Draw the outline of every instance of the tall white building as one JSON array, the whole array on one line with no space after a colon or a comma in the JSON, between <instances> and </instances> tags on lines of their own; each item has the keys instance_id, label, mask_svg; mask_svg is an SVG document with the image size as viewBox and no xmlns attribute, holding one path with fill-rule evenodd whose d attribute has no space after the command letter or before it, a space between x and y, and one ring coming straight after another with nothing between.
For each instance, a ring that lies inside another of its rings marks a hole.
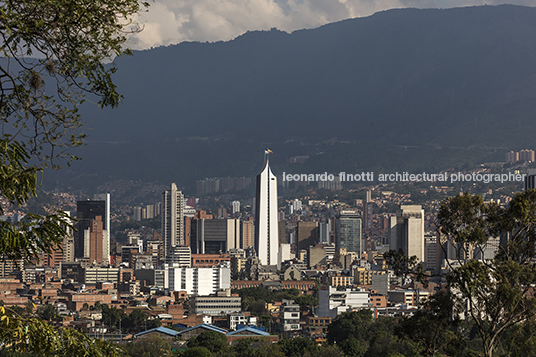
<instances>
[{"instance_id":1,"label":"tall white building","mask_svg":"<svg viewBox=\"0 0 536 357\"><path fill-rule=\"evenodd\" d=\"M268 155L265 155L265 159L264 166L261 172L257 177L256 190L255 230L255 249L262 265L277 265L279 243L278 228L278 212L277 189L277 179L270 169Z\"/></svg>"},{"instance_id":2,"label":"tall white building","mask_svg":"<svg viewBox=\"0 0 536 357\"><path fill-rule=\"evenodd\" d=\"M419 262L425 262L424 222L424 211L420 205L401 205L395 216L390 218L390 234L389 232L390 246L390 250L397 250L402 249L408 257L416 256Z\"/></svg>"},{"instance_id":3,"label":"tall white building","mask_svg":"<svg viewBox=\"0 0 536 357\"><path fill-rule=\"evenodd\" d=\"M162 235L164 243L164 250L166 257L171 251L173 246L180 245L184 245L184 197L182 192L178 190L176 184L172 182L170 189L163 192L162 195Z\"/></svg>"}]
</instances>

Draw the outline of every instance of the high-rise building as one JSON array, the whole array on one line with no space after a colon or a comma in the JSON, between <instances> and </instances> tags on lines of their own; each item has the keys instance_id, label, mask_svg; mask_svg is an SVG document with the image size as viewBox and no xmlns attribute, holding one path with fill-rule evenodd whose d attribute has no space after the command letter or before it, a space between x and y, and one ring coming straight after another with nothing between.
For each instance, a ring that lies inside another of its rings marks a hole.
<instances>
[{"instance_id":1,"label":"high-rise building","mask_svg":"<svg viewBox=\"0 0 536 357\"><path fill-rule=\"evenodd\" d=\"M102 255L104 263L109 263L110 259L110 193L105 193L103 194L94 194L93 201L104 201L105 205L105 214L102 218L103 224L103 240L102 247L103 251Z\"/></svg>"},{"instance_id":2,"label":"high-rise building","mask_svg":"<svg viewBox=\"0 0 536 357\"><path fill-rule=\"evenodd\" d=\"M315 244L319 242L319 233L318 222L312 222L298 221L296 231L297 229L297 252L303 249L307 250L310 246L314 246Z\"/></svg>"},{"instance_id":3,"label":"high-rise building","mask_svg":"<svg viewBox=\"0 0 536 357\"><path fill-rule=\"evenodd\" d=\"M193 254L215 254L224 253L231 249L240 248L240 221L237 219L192 219L191 234L191 246Z\"/></svg>"},{"instance_id":4,"label":"high-rise building","mask_svg":"<svg viewBox=\"0 0 536 357\"><path fill-rule=\"evenodd\" d=\"M536 188L536 169L529 169L527 174L525 177L525 190L534 189Z\"/></svg>"},{"instance_id":5,"label":"high-rise building","mask_svg":"<svg viewBox=\"0 0 536 357\"><path fill-rule=\"evenodd\" d=\"M102 242L99 244L102 250L99 256L101 257L101 262L106 264L109 263L110 251L109 231L110 223L110 195L107 194L93 196L98 199L77 202L77 235L75 241L75 256L78 258L89 258L89 246L90 228L92 227L92 223L98 215L101 217L102 227Z\"/></svg>"},{"instance_id":6,"label":"high-rise building","mask_svg":"<svg viewBox=\"0 0 536 357\"><path fill-rule=\"evenodd\" d=\"M438 240L436 234L431 232L427 232L424 237L424 259L426 270L430 270L435 272L440 269L440 259L438 259Z\"/></svg>"},{"instance_id":7,"label":"high-rise building","mask_svg":"<svg viewBox=\"0 0 536 357\"><path fill-rule=\"evenodd\" d=\"M171 252L173 246L180 245L184 245L184 197L182 191L178 191L176 184L172 183L169 190L164 191L162 194L162 202L163 206L162 211L162 233L164 244L164 250L166 257L170 251Z\"/></svg>"},{"instance_id":8,"label":"high-rise building","mask_svg":"<svg viewBox=\"0 0 536 357\"><path fill-rule=\"evenodd\" d=\"M232 212L233 214L241 212L240 211L240 201L233 201L232 204Z\"/></svg>"},{"instance_id":9,"label":"high-rise building","mask_svg":"<svg viewBox=\"0 0 536 357\"><path fill-rule=\"evenodd\" d=\"M330 220L326 220L328 221L319 222L319 242L322 244L329 244L330 242L331 222Z\"/></svg>"},{"instance_id":10,"label":"high-rise building","mask_svg":"<svg viewBox=\"0 0 536 357\"><path fill-rule=\"evenodd\" d=\"M364 218L363 227L364 229L368 229L372 228L372 218L373 210L372 212L373 206L371 192L370 190L367 190L363 206L363 220Z\"/></svg>"},{"instance_id":11,"label":"high-rise building","mask_svg":"<svg viewBox=\"0 0 536 357\"><path fill-rule=\"evenodd\" d=\"M416 256L419 262L423 262L425 258L424 249L425 251L424 236L424 211L420 205L401 205L399 210L397 210L396 216L390 217L389 243L391 250L397 250L401 249L406 253L408 257Z\"/></svg>"},{"instance_id":12,"label":"high-rise building","mask_svg":"<svg viewBox=\"0 0 536 357\"><path fill-rule=\"evenodd\" d=\"M337 253L339 253L341 249L345 249L348 252L354 252L359 254L359 257L363 251L362 242L362 233L361 235L362 222L360 216L353 211L341 211L335 222L335 244Z\"/></svg>"},{"instance_id":13,"label":"high-rise building","mask_svg":"<svg viewBox=\"0 0 536 357\"><path fill-rule=\"evenodd\" d=\"M98 216L93 220L92 220L90 225L89 230L86 230L85 251L87 247L87 252L83 255L88 257L90 263L96 263L98 264L105 263L103 255L103 244L104 240L103 225L102 216Z\"/></svg>"},{"instance_id":14,"label":"high-rise building","mask_svg":"<svg viewBox=\"0 0 536 357\"><path fill-rule=\"evenodd\" d=\"M179 245L173 247L172 252L166 258L166 262L171 266L176 267L174 266L181 267L191 267L191 248L187 246L177 246Z\"/></svg>"},{"instance_id":15,"label":"high-rise building","mask_svg":"<svg viewBox=\"0 0 536 357\"><path fill-rule=\"evenodd\" d=\"M240 248L245 249L249 247L254 247L255 241L255 226L254 222L253 217L251 217L247 220L243 221L241 221L241 225L240 238L241 244Z\"/></svg>"},{"instance_id":16,"label":"high-rise building","mask_svg":"<svg viewBox=\"0 0 536 357\"><path fill-rule=\"evenodd\" d=\"M264 167L259 175L257 175L256 192L255 227L255 249L262 265L277 265L277 259L279 246L278 227L278 212L277 189L277 179L270 169L268 155L265 155Z\"/></svg>"}]
</instances>

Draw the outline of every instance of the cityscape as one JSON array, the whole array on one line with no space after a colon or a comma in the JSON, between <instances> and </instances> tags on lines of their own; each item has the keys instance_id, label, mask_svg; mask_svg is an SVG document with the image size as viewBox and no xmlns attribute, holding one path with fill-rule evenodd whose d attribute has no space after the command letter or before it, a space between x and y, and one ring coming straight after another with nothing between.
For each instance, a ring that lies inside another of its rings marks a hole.
<instances>
[{"instance_id":1,"label":"cityscape","mask_svg":"<svg viewBox=\"0 0 536 357\"><path fill-rule=\"evenodd\" d=\"M444 198L461 193L447 182L424 182L425 187L412 196L409 186L423 183L423 179L401 180L402 187L385 187L385 183L364 182L364 187L343 190L340 180L330 185L326 174L326 182L296 180L297 186L288 191L288 183L275 175L270 166L271 151L265 151L263 165L256 179L243 178L205 179L197 182L198 197L187 197L173 182L161 194L161 201L154 204L122 207L113 204L113 194L94 194L90 199L80 199L66 193L53 193L56 204L73 210L66 214L73 218L65 236L51 254L42 253L29 264L24 259L3 261L0 267L1 299L5 307L28 308L32 303L39 315L48 310L50 323L76 329L88 335L111 341L139 341L156 336L169 342L174 349L184 350L189 339L207 331L221 333L229 341L251 338L261 338L274 343L282 339L305 338L319 345L327 343L329 325L338 317L349 312L369 310L375 318L410 318L447 285L445 278L453 263L460 258L460 249L456 242L441 234L438 213ZM489 202L504 205L510 203L515 193L535 187L536 170L531 168L535 155L529 156L516 166L509 165L510 152L505 157L506 176L514 177L513 181L481 193L492 197ZM426 284L395 272L386 255L388 251L401 251L407 258L414 257L429 279ZM501 239L496 236L471 253L475 260L490 261L500 249ZM233 200L234 182L239 182L241 190L255 184L255 196L246 200ZM5 202L3 220L14 223L24 218L23 207L15 209ZM280 300L251 300L251 294L279 292ZM217 207L210 205L206 195L220 195L230 201ZM287 190L285 195L296 197L296 189L303 190L301 198L283 199L278 190ZM472 170L472 175L492 175L493 169ZM313 197L319 189L333 197ZM523 182L516 181L515 175L523 177Z\"/></svg>"},{"instance_id":2,"label":"cityscape","mask_svg":"<svg viewBox=\"0 0 536 357\"><path fill-rule=\"evenodd\" d=\"M311 1L192 0L143 2L136 0L50 1L12 0L0 6L0 356L213 357L471 357L536 356L536 157L533 134L536 93L536 7L464 1L454 7L446 2L333 0Z\"/></svg>"}]
</instances>

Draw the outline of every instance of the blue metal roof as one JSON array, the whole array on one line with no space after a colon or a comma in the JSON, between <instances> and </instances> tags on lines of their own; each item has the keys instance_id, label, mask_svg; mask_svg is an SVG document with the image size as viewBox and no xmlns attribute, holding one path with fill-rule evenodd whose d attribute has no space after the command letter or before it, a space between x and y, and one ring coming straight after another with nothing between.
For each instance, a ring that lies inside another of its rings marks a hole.
<instances>
[{"instance_id":1,"label":"blue metal roof","mask_svg":"<svg viewBox=\"0 0 536 357\"><path fill-rule=\"evenodd\" d=\"M176 336L180 333L178 331L164 327L157 327L159 328L155 328L145 331L139 333L134 336L135 337L148 333L153 332L158 332L170 335L171 336Z\"/></svg>"},{"instance_id":2,"label":"blue metal roof","mask_svg":"<svg viewBox=\"0 0 536 357\"><path fill-rule=\"evenodd\" d=\"M227 333L227 335L234 335L241 334L245 332L250 332L258 335L265 336L270 336L270 333L268 333L264 331L262 331L253 327L246 327L238 330Z\"/></svg>"},{"instance_id":3,"label":"blue metal roof","mask_svg":"<svg viewBox=\"0 0 536 357\"><path fill-rule=\"evenodd\" d=\"M216 332L224 334L227 334L227 330L209 324L203 323L204 324L197 325L186 329L179 332L179 334L199 328L203 328Z\"/></svg>"}]
</instances>

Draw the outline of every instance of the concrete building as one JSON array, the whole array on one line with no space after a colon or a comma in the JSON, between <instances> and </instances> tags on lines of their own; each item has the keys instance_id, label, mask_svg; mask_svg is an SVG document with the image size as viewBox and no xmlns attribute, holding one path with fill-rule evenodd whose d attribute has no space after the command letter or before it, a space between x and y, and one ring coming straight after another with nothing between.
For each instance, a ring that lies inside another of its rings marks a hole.
<instances>
[{"instance_id":1,"label":"concrete building","mask_svg":"<svg viewBox=\"0 0 536 357\"><path fill-rule=\"evenodd\" d=\"M225 253L231 249L240 248L241 221L237 219L194 219L191 223L191 234L190 236L192 252L194 254L214 254Z\"/></svg>"},{"instance_id":2,"label":"concrete building","mask_svg":"<svg viewBox=\"0 0 536 357\"><path fill-rule=\"evenodd\" d=\"M391 250L403 250L408 257L416 256L419 262L424 262L425 255L424 252L424 211L420 205L401 205L399 210L397 210L396 216L390 217L389 242Z\"/></svg>"},{"instance_id":3,"label":"concrete building","mask_svg":"<svg viewBox=\"0 0 536 357\"><path fill-rule=\"evenodd\" d=\"M101 194L94 194L93 201L100 201L104 202L105 208L105 214L102 218L103 224L103 239L102 246L103 252L102 254L104 263L108 264L110 261L110 201L110 193L105 193Z\"/></svg>"},{"instance_id":4,"label":"concrete building","mask_svg":"<svg viewBox=\"0 0 536 357\"><path fill-rule=\"evenodd\" d=\"M525 178L525 184L524 186L525 190L534 189L536 189L536 169L529 169L526 177Z\"/></svg>"},{"instance_id":5,"label":"concrete building","mask_svg":"<svg viewBox=\"0 0 536 357\"><path fill-rule=\"evenodd\" d=\"M344 249L348 252L354 252L360 255L363 251L362 242L362 224L360 216L353 211L341 211L335 222L335 239L336 251L340 253L340 249Z\"/></svg>"},{"instance_id":6,"label":"concrete building","mask_svg":"<svg viewBox=\"0 0 536 357\"><path fill-rule=\"evenodd\" d=\"M177 245L173 247L171 251L166 258L166 263L171 266L180 267L191 267L191 247Z\"/></svg>"},{"instance_id":7,"label":"concrete building","mask_svg":"<svg viewBox=\"0 0 536 357\"><path fill-rule=\"evenodd\" d=\"M285 333L289 333L293 331L301 331L300 320L300 306L293 301L295 300L290 300L282 299L279 315L279 330Z\"/></svg>"},{"instance_id":8,"label":"concrete building","mask_svg":"<svg viewBox=\"0 0 536 357\"><path fill-rule=\"evenodd\" d=\"M224 316L230 314L240 313L241 309L241 297L237 296L232 296L230 288L225 290L219 291L212 295L208 296L195 296L190 299L190 312L197 315L202 314L213 316Z\"/></svg>"},{"instance_id":9,"label":"concrete building","mask_svg":"<svg viewBox=\"0 0 536 357\"><path fill-rule=\"evenodd\" d=\"M91 220L89 229L85 230L84 239L84 257L88 257L91 264L100 264L105 263L103 255L103 224L101 216L96 216L94 220Z\"/></svg>"},{"instance_id":10,"label":"concrete building","mask_svg":"<svg viewBox=\"0 0 536 357\"><path fill-rule=\"evenodd\" d=\"M184 245L184 196L182 192L178 190L176 184L172 183L169 190L164 191L162 194L162 236L164 243L164 252L166 256L172 251L172 247L178 245Z\"/></svg>"},{"instance_id":11,"label":"concrete building","mask_svg":"<svg viewBox=\"0 0 536 357\"><path fill-rule=\"evenodd\" d=\"M121 269L117 268L108 268L92 267L88 267L83 269L84 279L84 284L94 284L98 282L107 282L118 283L120 280L119 274Z\"/></svg>"},{"instance_id":12,"label":"concrete building","mask_svg":"<svg viewBox=\"0 0 536 357\"><path fill-rule=\"evenodd\" d=\"M110 210L109 194L105 194L105 200L95 200L77 201L77 236L75 240L75 258L85 258L89 259L90 231L90 227L92 227L92 221L96 219L99 215L102 223L102 230L100 239L103 241L99 243L102 252L98 255L102 263L108 264L110 255L109 231L110 218L109 220ZM95 195L95 197L99 197L102 195ZM95 251L93 256L97 256ZM98 243L94 242L93 245Z\"/></svg>"},{"instance_id":13,"label":"concrete building","mask_svg":"<svg viewBox=\"0 0 536 357\"><path fill-rule=\"evenodd\" d=\"M319 243L322 244L327 244L331 243L330 240L331 233L332 229L330 220L328 220L323 222L319 222Z\"/></svg>"},{"instance_id":14,"label":"concrete building","mask_svg":"<svg viewBox=\"0 0 536 357\"><path fill-rule=\"evenodd\" d=\"M249 247L254 247L255 243L255 223L253 217L251 217L247 220L241 222L240 239L241 244L240 248L245 249Z\"/></svg>"},{"instance_id":15,"label":"concrete building","mask_svg":"<svg viewBox=\"0 0 536 357\"><path fill-rule=\"evenodd\" d=\"M435 232L427 232L424 237L424 255L425 269L435 272L440 270L441 266L441 260L439 256L438 244L438 240Z\"/></svg>"},{"instance_id":16,"label":"concrete building","mask_svg":"<svg viewBox=\"0 0 536 357\"><path fill-rule=\"evenodd\" d=\"M408 290L399 289L393 290L388 292L388 299L390 303L405 305L409 308L415 308L421 305L428 300L430 293L426 291L422 290L415 291L413 290Z\"/></svg>"},{"instance_id":17,"label":"concrete building","mask_svg":"<svg viewBox=\"0 0 536 357\"><path fill-rule=\"evenodd\" d=\"M323 246L319 245L315 245L308 248L307 261L307 265L310 270L318 264L323 262L325 263L326 254L326 250Z\"/></svg>"},{"instance_id":18,"label":"concrete building","mask_svg":"<svg viewBox=\"0 0 536 357\"><path fill-rule=\"evenodd\" d=\"M232 204L232 214L240 213L240 201L233 201Z\"/></svg>"},{"instance_id":19,"label":"concrete building","mask_svg":"<svg viewBox=\"0 0 536 357\"><path fill-rule=\"evenodd\" d=\"M367 189L365 199L363 203L363 229L371 229L372 227L373 205L371 191Z\"/></svg>"},{"instance_id":20,"label":"concrete building","mask_svg":"<svg viewBox=\"0 0 536 357\"><path fill-rule=\"evenodd\" d=\"M312 222L298 221L296 230L297 232L297 252L303 249L307 250L310 246L314 246L319 240L319 233L318 222Z\"/></svg>"},{"instance_id":21,"label":"concrete building","mask_svg":"<svg viewBox=\"0 0 536 357\"><path fill-rule=\"evenodd\" d=\"M178 268L168 267L169 285L169 289L172 291L185 291L190 295L196 295L205 296L216 293L219 290L231 288L231 270L229 265L225 266L222 266L210 268Z\"/></svg>"},{"instance_id":22,"label":"concrete building","mask_svg":"<svg viewBox=\"0 0 536 357\"><path fill-rule=\"evenodd\" d=\"M262 265L277 265L277 255L279 247L278 220L277 179L270 169L268 156L266 153L265 158L264 166L261 172L257 177L256 194L255 227L255 249Z\"/></svg>"},{"instance_id":23,"label":"concrete building","mask_svg":"<svg viewBox=\"0 0 536 357\"><path fill-rule=\"evenodd\" d=\"M328 286L319 286L319 299L318 316L325 317L329 317L333 319L338 315L344 312L351 311L358 311L362 309L366 309L371 307L370 298L370 293L363 289L357 290L347 289L338 291L336 287Z\"/></svg>"},{"instance_id":24,"label":"concrete building","mask_svg":"<svg viewBox=\"0 0 536 357\"><path fill-rule=\"evenodd\" d=\"M353 275L355 284L362 285L372 285L373 283L373 276L386 275L388 271L380 270L372 270L361 267L357 267L357 268L353 270Z\"/></svg>"}]
</instances>

